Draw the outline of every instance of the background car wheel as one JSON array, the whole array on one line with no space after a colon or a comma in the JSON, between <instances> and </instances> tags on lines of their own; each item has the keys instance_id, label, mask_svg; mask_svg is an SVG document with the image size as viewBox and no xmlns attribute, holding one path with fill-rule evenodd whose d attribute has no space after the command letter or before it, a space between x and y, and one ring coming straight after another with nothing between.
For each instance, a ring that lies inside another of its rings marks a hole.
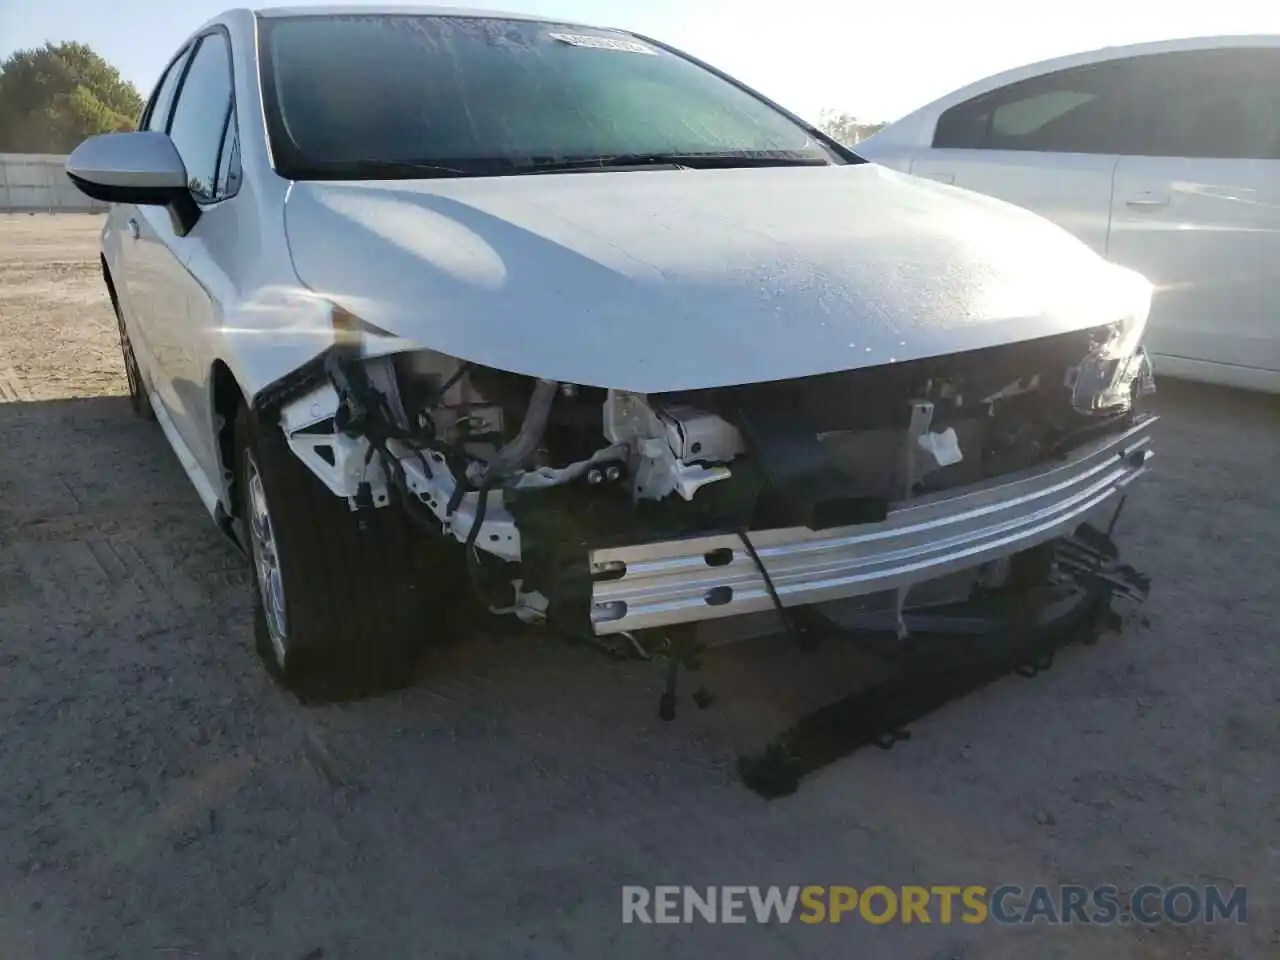
<instances>
[{"instance_id":1,"label":"background car wheel","mask_svg":"<svg viewBox=\"0 0 1280 960\"><path fill-rule=\"evenodd\" d=\"M450 596L454 554L451 544L429 540L395 507L352 512L345 501L334 496L290 451L279 428L265 427L248 408L242 408L236 422L237 521L252 564L256 594L255 635L257 652L274 679L305 702L349 699L397 689L412 682L424 643L444 641L466 624L455 612L457 592Z\"/></svg>"},{"instance_id":2,"label":"background car wheel","mask_svg":"<svg viewBox=\"0 0 1280 960\"><path fill-rule=\"evenodd\" d=\"M156 421L156 416L146 392L129 336L118 305L112 295L113 308L116 318L122 354L129 391L131 408L136 416L146 421Z\"/></svg>"}]
</instances>

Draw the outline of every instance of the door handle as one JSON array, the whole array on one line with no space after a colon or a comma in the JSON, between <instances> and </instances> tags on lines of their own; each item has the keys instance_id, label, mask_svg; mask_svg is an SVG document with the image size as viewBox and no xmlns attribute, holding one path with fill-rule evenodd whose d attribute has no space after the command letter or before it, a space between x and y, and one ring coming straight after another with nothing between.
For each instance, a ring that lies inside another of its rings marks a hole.
<instances>
[{"instance_id":1,"label":"door handle","mask_svg":"<svg viewBox=\"0 0 1280 960\"><path fill-rule=\"evenodd\" d=\"M127 222L128 231L134 240L140 239L140 227L137 220L134 218L130 218Z\"/></svg>"},{"instance_id":2,"label":"door handle","mask_svg":"<svg viewBox=\"0 0 1280 960\"><path fill-rule=\"evenodd\" d=\"M1169 205L1170 199L1169 194L1152 191L1146 191L1135 194L1126 200L1127 207L1136 208L1151 208Z\"/></svg>"},{"instance_id":3,"label":"door handle","mask_svg":"<svg viewBox=\"0 0 1280 960\"><path fill-rule=\"evenodd\" d=\"M954 184L955 178L954 173L944 172L925 172L918 175L924 178L933 180L939 182L950 184Z\"/></svg>"}]
</instances>

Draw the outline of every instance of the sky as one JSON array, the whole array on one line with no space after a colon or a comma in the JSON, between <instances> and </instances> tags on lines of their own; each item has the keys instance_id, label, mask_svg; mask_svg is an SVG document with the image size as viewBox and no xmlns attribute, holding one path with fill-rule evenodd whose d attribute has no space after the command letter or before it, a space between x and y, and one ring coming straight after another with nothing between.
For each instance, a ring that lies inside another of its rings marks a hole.
<instances>
[{"instance_id":1,"label":"sky","mask_svg":"<svg viewBox=\"0 0 1280 960\"><path fill-rule=\"evenodd\" d=\"M847 112L866 122L892 120L964 84L1013 66L1110 45L1197 35L1280 32L1280 0L877 0L871 4L834 0L470 0L455 3L530 13L643 32L716 65L812 121L824 108ZM112 63L147 96L165 62L188 34L236 0L0 0L0 60L16 50L69 39L86 43Z\"/></svg>"}]
</instances>

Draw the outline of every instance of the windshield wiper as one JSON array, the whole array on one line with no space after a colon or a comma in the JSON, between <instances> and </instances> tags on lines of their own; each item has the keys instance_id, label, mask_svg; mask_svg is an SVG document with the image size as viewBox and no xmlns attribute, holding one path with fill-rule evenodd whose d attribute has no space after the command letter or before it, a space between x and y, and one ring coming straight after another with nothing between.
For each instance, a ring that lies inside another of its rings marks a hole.
<instances>
[{"instance_id":1,"label":"windshield wiper","mask_svg":"<svg viewBox=\"0 0 1280 960\"><path fill-rule=\"evenodd\" d=\"M477 176L491 171L469 170L457 167L412 160L373 158L362 158L355 160L334 161L308 166L306 174L322 178L345 179L416 179Z\"/></svg>"},{"instance_id":2,"label":"windshield wiper","mask_svg":"<svg viewBox=\"0 0 1280 960\"><path fill-rule=\"evenodd\" d=\"M760 154L720 153L635 153L563 158L543 157L522 158L494 157L459 158L450 165L415 159L366 158L308 164L297 175L304 179L360 180L477 177L638 168L715 169L809 166L831 166L824 158Z\"/></svg>"},{"instance_id":3,"label":"windshield wiper","mask_svg":"<svg viewBox=\"0 0 1280 960\"><path fill-rule=\"evenodd\" d=\"M669 167L679 169L714 169L807 166L826 166L830 163L823 158L729 153L648 153L644 154L617 154L592 157L534 160L516 165L513 172L530 173L601 170L637 167Z\"/></svg>"}]
</instances>

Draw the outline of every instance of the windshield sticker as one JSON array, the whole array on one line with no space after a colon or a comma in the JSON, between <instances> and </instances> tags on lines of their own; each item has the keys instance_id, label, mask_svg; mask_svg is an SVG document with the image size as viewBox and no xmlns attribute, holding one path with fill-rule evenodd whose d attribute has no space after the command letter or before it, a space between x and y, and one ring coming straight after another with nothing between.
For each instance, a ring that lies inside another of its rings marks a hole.
<instances>
[{"instance_id":1,"label":"windshield sticker","mask_svg":"<svg viewBox=\"0 0 1280 960\"><path fill-rule=\"evenodd\" d=\"M657 51L650 47L637 41L554 32L549 34L551 38L563 43L575 46L652 55L657 55Z\"/></svg>"}]
</instances>

